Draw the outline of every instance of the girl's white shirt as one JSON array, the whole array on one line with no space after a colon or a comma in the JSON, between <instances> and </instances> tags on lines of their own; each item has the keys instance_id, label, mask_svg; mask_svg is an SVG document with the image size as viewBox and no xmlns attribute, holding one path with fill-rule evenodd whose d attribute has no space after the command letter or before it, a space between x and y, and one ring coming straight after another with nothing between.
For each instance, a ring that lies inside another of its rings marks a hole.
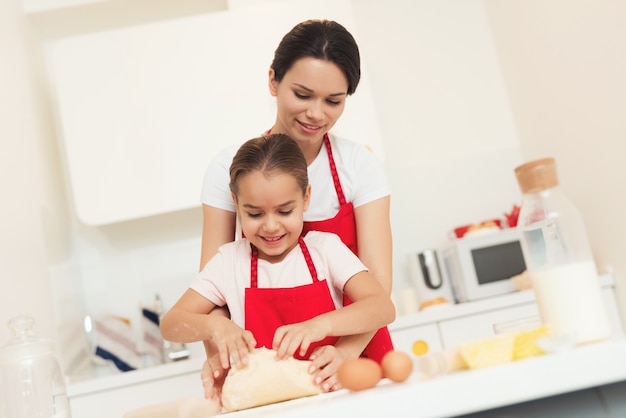
<instances>
[{"instance_id":1,"label":"girl's white shirt","mask_svg":"<svg viewBox=\"0 0 626 418\"><path fill-rule=\"evenodd\" d=\"M245 238L222 245L217 253L191 283L190 288L194 290L217 306L228 305L232 320L243 328L244 324L244 301L245 289L250 287L250 265L251 251L249 241ZM341 307L344 287L348 280L356 274L367 269L348 247L343 244L337 235L324 232L312 231L303 237L317 271L319 280L325 280L336 307ZM312 283L312 278L299 245L287 254L283 261L273 264L261 259L258 262L258 288L289 288Z\"/></svg>"},{"instance_id":2,"label":"girl's white shirt","mask_svg":"<svg viewBox=\"0 0 626 418\"><path fill-rule=\"evenodd\" d=\"M355 208L390 195L390 189L383 166L378 158L363 144L329 134L333 155L342 187L347 201L352 203ZM304 221L315 221L328 219L334 217L340 209L332 178L326 148L322 146L317 157L308 167L309 182L312 188L311 201L308 209L304 214ZM206 170L202 191L202 204L234 212L235 209L229 188L229 168L235 154L240 146L239 144L224 149L215 157Z\"/></svg>"}]
</instances>

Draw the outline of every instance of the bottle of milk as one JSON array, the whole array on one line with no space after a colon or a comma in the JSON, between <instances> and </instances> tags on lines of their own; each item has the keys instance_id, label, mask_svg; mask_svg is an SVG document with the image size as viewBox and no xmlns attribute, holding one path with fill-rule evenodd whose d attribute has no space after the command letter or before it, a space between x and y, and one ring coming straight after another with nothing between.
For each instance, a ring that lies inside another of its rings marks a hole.
<instances>
[{"instance_id":1,"label":"bottle of milk","mask_svg":"<svg viewBox=\"0 0 626 418\"><path fill-rule=\"evenodd\" d=\"M555 160L551 158L544 158L524 164L514 169L523 197L517 227L520 234L520 241L527 269L536 298L543 323L551 326L554 336L571 337L578 345L610 338L611 331L594 261L587 238L581 214L558 186Z\"/></svg>"}]
</instances>

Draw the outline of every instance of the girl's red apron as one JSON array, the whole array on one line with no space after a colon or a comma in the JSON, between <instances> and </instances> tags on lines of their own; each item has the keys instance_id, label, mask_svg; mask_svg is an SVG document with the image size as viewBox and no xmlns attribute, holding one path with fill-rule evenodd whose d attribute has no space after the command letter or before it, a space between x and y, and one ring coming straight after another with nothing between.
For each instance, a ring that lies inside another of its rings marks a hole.
<instances>
[{"instance_id":1,"label":"girl's red apron","mask_svg":"<svg viewBox=\"0 0 626 418\"><path fill-rule=\"evenodd\" d=\"M257 342L257 347L263 346L271 349L274 336L276 329L282 325L301 322L322 314L336 309L328 287L325 280L318 280L316 269L312 261L304 240L300 236L299 244L312 278L312 283L291 288L258 288L258 250L252 244L251 271L251 279L250 288L245 288L245 328L253 333ZM294 356L299 359L308 359L314 349L324 345L333 345L338 341L339 337L326 337L325 339L312 343L304 356L300 356L297 350Z\"/></svg>"},{"instance_id":2,"label":"girl's red apron","mask_svg":"<svg viewBox=\"0 0 626 418\"><path fill-rule=\"evenodd\" d=\"M333 181L340 205L339 211L333 218L317 221L304 222L303 235L312 230L326 232L331 232L337 234L344 243L358 256L356 224L353 206L351 202L347 202L343 192L333 156L331 144L328 135L324 135L324 143L326 148ZM387 326L378 330L368 345L362 353L362 357L368 357L380 363L384 354L394 349ZM344 306L351 303L348 297L344 295Z\"/></svg>"}]
</instances>

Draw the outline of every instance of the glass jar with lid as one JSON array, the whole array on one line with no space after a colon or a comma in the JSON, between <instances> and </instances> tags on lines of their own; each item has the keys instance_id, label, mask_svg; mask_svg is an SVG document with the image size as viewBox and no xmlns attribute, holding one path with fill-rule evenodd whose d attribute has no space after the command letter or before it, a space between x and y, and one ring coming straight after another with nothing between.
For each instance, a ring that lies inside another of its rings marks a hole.
<instances>
[{"instance_id":1,"label":"glass jar with lid","mask_svg":"<svg viewBox=\"0 0 626 418\"><path fill-rule=\"evenodd\" d=\"M520 241L528 273L537 301L542 321L551 326L554 335L562 337L569 336L577 344L592 342L609 338L611 331L593 256L587 237L582 215L561 189L558 182L555 158L545 158L532 161L515 168L515 172L523 197L517 227L520 234Z\"/></svg>"},{"instance_id":2,"label":"glass jar with lid","mask_svg":"<svg viewBox=\"0 0 626 418\"><path fill-rule=\"evenodd\" d=\"M6 344L0 348L0 418L71 418L64 377L56 358L53 341L36 338L33 332L34 319L27 316L19 316L10 320L8 324L14 333L14 337Z\"/></svg>"}]
</instances>

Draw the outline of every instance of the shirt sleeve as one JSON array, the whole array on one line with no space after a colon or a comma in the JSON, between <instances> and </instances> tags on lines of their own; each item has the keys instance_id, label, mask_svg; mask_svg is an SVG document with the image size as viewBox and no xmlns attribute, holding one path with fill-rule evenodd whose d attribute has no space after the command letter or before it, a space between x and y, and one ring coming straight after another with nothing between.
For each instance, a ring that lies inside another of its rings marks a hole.
<instances>
[{"instance_id":1,"label":"shirt sleeve","mask_svg":"<svg viewBox=\"0 0 626 418\"><path fill-rule=\"evenodd\" d=\"M201 199L203 204L217 208L234 212L235 208L232 199L229 187L230 177L229 171L232 160L239 146L239 145L225 148L219 153L215 157L210 163L205 173L202 189Z\"/></svg>"},{"instance_id":2,"label":"shirt sleeve","mask_svg":"<svg viewBox=\"0 0 626 418\"><path fill-rule=\"evenodd\" d=\"M336 234L324 232L312 231L307 234L307 238L310 234L315 241L314 245L318 252L319 256L323 259L329 274L328 278L336 289L343 293L343 289L348 280L356 274L362 271L368 271L367 267L363 264L357 256L344 244Z\"/></svg>"},{"instance_id":3,"label":"shirt sleeve","mask_svg":"<svg viewBox=\"0 0 626 418\"><path fill-rule=\"evenodd\" d=\"M224 306L226 303L226 297L222 291L220 291L220 286L218 282L219 278L224 276L223 260L224 256L222 252L218 250L218 252L195 277L192 281L189 287L217 306Z\"/></svg>"},{"instance_id":4,"label":"shirt sleeve","mask_svg":"<svg viewBox=\"0 0 626 418\"><path fill-rule=\"evenodd\" d=\"M365 145L352 141L338 138L335 143L340 152L341 161L337 165L338 171L347 200L352 202L355 208L366 204L391 194L391 190L383 164L373 152L368 149Z\"/></svg>"}]
</instances>

